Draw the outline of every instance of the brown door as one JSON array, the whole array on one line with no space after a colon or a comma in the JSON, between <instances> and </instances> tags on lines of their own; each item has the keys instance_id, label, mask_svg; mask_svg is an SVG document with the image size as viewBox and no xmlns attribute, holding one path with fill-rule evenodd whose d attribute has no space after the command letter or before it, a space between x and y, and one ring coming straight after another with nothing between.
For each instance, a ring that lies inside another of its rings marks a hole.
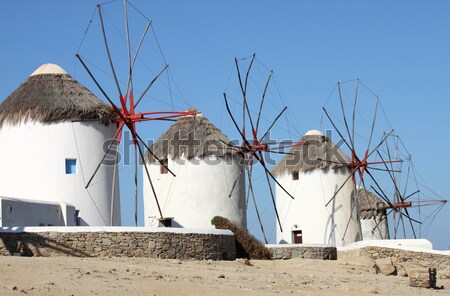
<instances>
[{"instance_id":1,"label":"brown door","mask_svg":"<svg viewBox=\"0 0 450 296\"><path fill-rule=\"evenodd\" d=\"M293 239L294 244L301 244L303 243L302 236L302 230L294 230L292 231Z\"/></svg>"}]
</instances>

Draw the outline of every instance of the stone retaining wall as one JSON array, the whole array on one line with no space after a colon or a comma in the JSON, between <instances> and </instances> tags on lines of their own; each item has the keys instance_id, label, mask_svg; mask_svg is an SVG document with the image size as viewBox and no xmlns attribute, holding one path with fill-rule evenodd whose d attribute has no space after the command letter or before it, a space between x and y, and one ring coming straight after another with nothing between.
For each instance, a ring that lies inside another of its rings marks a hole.
<instances>
[{"instance_id":1,"label":"stone retaining wall","mask_svg":"<svg viewBox=\"0 0 450 296\"><path fill-rule=\"evenodd\" d=\"M337 251L336 247L330 246L319 246L297 245L265 245L271 251L273 255L273 259L286 259L297 258L312 259L333 260L337 260Z\"/></svg>"},{"instance_id":2,"label":"stone retaining wall","mask_svg":"<svg viewBox=\"0 0 450 296\"><path fill-rule=\"evenodd\" d=\"M402 266L407 265L415 265L427 268L435 268L438 270L446 270L450 269L450 256L448 255L406 250L391 248L370 246L351 250L339 251L338 256L339 260L345 260L350 258L366 256L370 257L374 259L391 258L392 262L396 265Z\"/></svg>"},{"instance_id":3,"label":"stone retaining wall","mask_svg":"<svg viewBox=\"0 0 450 296\"><path fill-rule=\"evenodd\" d=\"M0 232L0 255L7 256L12 255L53 257L54 256L101 257L140 257L184 259L192 259L201 260L205 259L220 260L232 260L236 259L235 240L234 234L188 233L164 232L158 232Z\"/></svg>"}]
</instances>

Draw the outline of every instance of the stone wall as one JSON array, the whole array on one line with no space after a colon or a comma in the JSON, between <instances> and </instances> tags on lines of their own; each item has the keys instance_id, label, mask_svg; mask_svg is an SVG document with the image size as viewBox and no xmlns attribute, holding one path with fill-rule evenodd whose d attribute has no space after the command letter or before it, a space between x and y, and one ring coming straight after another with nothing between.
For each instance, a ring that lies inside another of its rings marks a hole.
<instances>
[{"instance_id":1,"label":"stone wall","mask_svg":"<svg viewBox=\"0 0 450 296\"><path fill-rule=\"evenodd\" d=\"M330 246L319 246L297 245L265 245L272 253L274 259L286 259L297 258L312 259L333 260L337 260L337 251L336 247Z\"/></svg>"},{"instance_id":2,"label":"stone wall","mask_svg":"<svg viewBox=\"0 0 450 296\"><path fill-rule=\"evenodd\" d=\"M201 260L205 259L220 260L232 260L236 259L235 236L231 234L201 233L182 233L157 231L159 232L0 232L0 255L44 256L48 257L59 256L100 257L140 257L184 259L192 259Z\"/></svg>"},{"instance_id":3,"label":"stone wall","mask_svg":"<svg viewBox=\"0 0 450 296\"><path fill-rule=\"evenodd\" d=\"M414 265L426 268L436 268L438 271L450 269L450 255L438 254L430 252L425 252L405 250L392 248L369 246L351 250L339 251L338 256L339 260L345 260L350 258L367 256L376 259L390 258L395 265L403 267L409 265Z\"/></svg>"}]
</instances>

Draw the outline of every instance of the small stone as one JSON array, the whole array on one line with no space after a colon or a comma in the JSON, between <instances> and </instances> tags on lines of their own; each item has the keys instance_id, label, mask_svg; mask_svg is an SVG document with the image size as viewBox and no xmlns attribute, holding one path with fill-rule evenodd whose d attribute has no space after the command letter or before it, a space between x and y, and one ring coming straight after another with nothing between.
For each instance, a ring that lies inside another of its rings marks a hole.
<instances>
[{"instance_id":1,"label":"small stone","mask_svg":"<svg viewBox=\"0 0 450 296\"><path fill-rule=\"evenodd\" d=\"M221 274L217 277L220 278L225 278L225 275L223 274Z\"/></svg>"},{"instance_id":2,"label":"small stone","mask_svg":"<svg viewBox=\"0 0 450 296\"><path fill-rule=\"evenodd\" d=\"M111 246L112 243L110 239L103 238L102 240L102 244L105 246Z\"/></svg>"},{"instance_id":3,"label":"small stone","mask_svg":"<svg viewBox=\"0 0 450 296\"><path fill-rule=\"evenodd\" d=\"M424 269L412 270L408 272L408 273L410 280L410 286L415 287L431 288L435 288L436 286L436 269L430 268L428 270Z\"/></svg>"},{"instance_id":4,"label":"small stone","mask_svg":"<svg viewBox=\"0 0 450 296\"><path fill-rule=\"evenodd\" d=\"M377 266L379 271L383 274L387 276L396 274L396 269L392 262L391 258L387 257L389 258L376 259L375 262Z\"/></svg>"},{"instance_id":5,"label":"small stone","mask_svg":"<svg viewBox=\"0 0 450 296\"><path fill-rule=\"evenodd\" d=\"M379 270L382 274L388 276L397 274L396 273L396 269L394 265L390 265L386 264L384 265L377 265L377 266Z\"/></svg>"},{"instance_id":6,"label":"small stone","mask_svg":"<svg viewBox=\"0 0 450 296\"><path fill-rule=\"evenodd\" d=\"M403 277L407 277L408 275L408 274L405 267L401 265L397 265L396 267L397 271L397 275Z\"/></svg>"},{"instance_id":7,"label":"small stone","mask_svg":"<svg viewBox=\"0 0 450 296\"><path fill-rule=\"evenodd\" d=\"M347 261L347 264L356 267L365 269L372 273L376 274L376 265L375 261L372 257L366 256L362 256L360 257L356 257L352 258Z\"/></svg>"}]
</instances>

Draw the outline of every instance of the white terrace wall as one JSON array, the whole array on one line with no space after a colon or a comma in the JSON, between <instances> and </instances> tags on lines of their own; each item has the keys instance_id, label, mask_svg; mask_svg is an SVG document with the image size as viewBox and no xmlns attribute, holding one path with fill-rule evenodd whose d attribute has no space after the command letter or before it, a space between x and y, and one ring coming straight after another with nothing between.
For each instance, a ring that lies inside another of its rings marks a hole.
<instances>
[{"instance_id":1,"label":"white terrace wall","mask_svg":"<svg viewBox=\"0 0 450 296\"><path fill-rule=\"evenodd\" d=\"M0 227L27 226L76 226L76 221L75 208L70 205L62 203L54 203L9 199L0 197Z\"/></svg>"}]
</instances>

